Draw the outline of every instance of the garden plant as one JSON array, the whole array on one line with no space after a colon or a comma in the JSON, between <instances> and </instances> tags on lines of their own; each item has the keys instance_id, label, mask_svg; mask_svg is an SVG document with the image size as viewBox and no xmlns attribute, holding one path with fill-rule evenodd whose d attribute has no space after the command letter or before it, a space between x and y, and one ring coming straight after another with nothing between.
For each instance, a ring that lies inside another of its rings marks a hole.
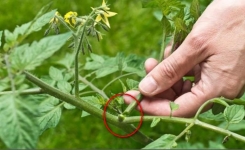
<instances>
[{"instance_id":1,"label":"garden plant","mask_svg":"<svg viewBox=\"0 0 245 150\"><path fill-rule=\"evenodd\" d=\"M82 119L89 117L101 121L101 126L106 126L105 130L113 134L117 138L129 138L138 142L146 149L165 148L204 148L197 143L192 146L188 143L192 138L193 127L200 127L223 136L221 140L208 143L211 148L224 148L231 138L245 144L245 136L243 132L245 123L245 95L239 99L227 99L223 97L219 97L209 100L203 104L192 118L183 118L171 116L179 106L173 102L168 103L172 112L167 116L150 116L143 113L140 103L143 95L139 94L131 104L126 105L122 96L131 96L124 93L130 90L137 90L140 79L146 75L143 65L146 57L133 54L127 55L119 50L115 56L97 54L98 49L94 49L92 45L102 41L113 26L109 21L111 17L117 17L117 13L112 10L107 2L103 0L100 6L92 6L89 14L82 15L72 10L63 15L57 9L51 10L52 3L47 4L38 12L34 19L17 27L12 32L7 29L0 30L0 138L7 148L26 148L31 149L37 147L39 137L49 129L54 128L59 124L63 109L72 111L79 110ZM176 0L141 0L142 6L146 9L154 9L154 15L163 27L159 30L162 34L161 49L157 51L159 61L163 60L164 53L167 43L172 42L171 53L175 50L184 40L201 14L203 10L199 0L184 1ZM180 124L185 127L177 134L166 131L159 138L153 138L145 133L140 127L145 122L150 122L148 128L154 128L162 124ZM25 42L35 32L43 31L44 30L42 39L34 39L30 42ZM59 59L54 64L46 61L60 55ZM121 93L113 91L114 86L120 86ZM204 108L212 103L212 109L204 112ZM194 80L194 77L184 77L183 80ZM179 143L182 138L187 144L183 145L183 141ZM136 111L137 106L141 111ZM104 78L110 78L109 82ZM39 70L44 70L41 74ZM111 139L102 139L106 141Z\"/></svg>"}]
</instances>

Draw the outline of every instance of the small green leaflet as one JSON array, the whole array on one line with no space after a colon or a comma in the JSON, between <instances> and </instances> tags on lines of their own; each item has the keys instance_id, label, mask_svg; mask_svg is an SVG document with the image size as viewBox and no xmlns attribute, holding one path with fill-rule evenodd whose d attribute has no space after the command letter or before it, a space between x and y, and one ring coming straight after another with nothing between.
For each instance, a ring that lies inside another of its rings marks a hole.
<instances>
[{"instance_id":1,"label":"small green leaflet","mask_svg":"<svg viewBox=\"0 0 245 150\"><path fill-rule=\"evenodd\" d=\"M70 69L74 61L74 55L71 53L66 53L65 57L63 57L58 61L56 63L61 65L67 68L68 69Z\"/></svg>"},{"instance_id":2,"label":"small green leaflet","mask_svg":"<svg viewBox=\"0 0 245 150\"><path fill-rule=\"evenodd\" d=\"M171 111L170 116L171 118L172 116L173 111L177 110L179 107L179 105L175 103L170 101L170 107Z\"/></svg>"},{"instance_id":3,"label":"small green leaflet","mask_svg":"<svg viewBox=\"0 0 245 150\"><path fill-rule=\"evenodd\" d=\"M193 0L190 7L190 12L191 16L194 16L192 17L196 20L195 21L199 18L200 14L200 7L199 0Z\"/></svg>"},{"instance_id":4,"label":"small green leaflet","mask_svg":"<svg viewBox=\"0 0 245 150\"><path fill-rule=\"evenodd\" d=\"M229 125L228 130L233 131L245 130L245 120L244 120L240 121L240 122L235 124L231 124ZM219 124L219 127L224 128L227 126L227 122L221 122L223 123Z\"/></svg>"},{"instance_id":5,"label":"small green leaflet","mask_svg":"<svg viewBox=\"0 0 245 150\"><path fill-rule=\"evenodd\" d=\"M36 117L38 111L36 106L38 105L35 100L25 98L24 100L22 97L12 94L10 95L5 95L0 97L0 135L1 140L5 143L8 148L13 149L33 149L36 147L39 134L38 131L39 131L38 124L35 117Z\"/></svg>"},{"instance_id":6,"label":"small green leaflet","mask_svg":"<svg viewBox=\"0 0 245 150\"><path fill-rule=\"evenodd\" d=\"M130 90L137 90L138 88L139 82L135 80L131 79L127 79L126 82L129 89Z\"/></svg>"},{"instance_id":7,"label":"small green leaflet","mask_svg":"<svg viewBox=\"0 0 245 150\"><path fill-rule=\"evenodd\" d=\"M174 135L168 134L166 134L162 136L156 140L144 147L143 149L169 149L173 148L177 146L177 144L174 139L175 139L176 136Z\"/></svg>"},{"instance_id":8,"label":"small green leaflet","mask_svg":"<svg viewBox=\"0 0 245 150\"><path fill-rule=\"evenodd\" d=\"M57 51L65 44L67 40L71 35L70 31L69 33L66 33L58 35L51 36L44 38L38 42L33 42L30 46L29 44L25 44L15 48L15 50L11 54L10 56L13 67L20 70L34 70L36 67L41 65L43 61L50 57L51 56Z\"/></svg>"},{"instance_id":9,"label":"small green leaflet","mask_svg":"<svg viewBox=\"0 0 245 150\"><path fill-rule=\"evenodd\" d=\"M72 88L71 84L66 81L58 81L57 84L58 89L59 89L64 92L66 93L70 93L72 89Z\"/></svg>"},{"instance_id":10,"label":"small green leaflet","mask_svg":"<svg viewBox=\"0 0 245 150\"><path fill-rule=\"evenodd\" d=\"M226 107L226 109L224 111L224 116L226 120L229 124L233 124L238 123L244 118L245 114L244 106L240 105L233 105Z\"/></svg>"},{"instance_id":11,"label":"small green leaflet","mask_svg":"<svg viewBox=\"0 0 245 150\"><path fill-rule=\"evenodd\" d=\"M211 121L219 121L217 122L225 121L225 119L223 113L215 114L212 113L212 110L209 110L199 115L198 117L200 120Z\"/></svg>"},{"instance_id":12,"label":"small green leaflet","mask_svg":"<svg viewBox=\"0 0 245 150\"><path fill-rule=\"evenodd\" d=\"M52 66L49 68L49 75L52 79L56 81L60 81L63 80L63 76L61 71L58 69Z\"/></svg>"},{"instance_id":13,"label":"small green leaflet","mask_svg":"<svg viewBox=\"0 0 245 150\"><path fill-rule=\"evenodd\" d=\"M68 103L65 103L64 106L64 108L69 109L67 110L75 109L77 107Z\"/></svg>"},{"instance_id":14,"label":"small green leaflet","mask_svg":"<svg viewBox=\"0 0 245 150\"><path fill-rule=\"evenodd\" d=\"M154 118L150 126L152 128L156 126L160 121L162 119L158 118Z\"/></svg>"},{"instance_id":15,"label":"small green leaflet","mask_svg":"<svg viewBox=\"0 0 245 150\"><path fill-rule=\"evenodd\" d=\"M3 31L0 31L0 46L1 48L2 39L2 35Z\"/></svg>"},{"instance_id":16,"label":"small green leaflet","mask_svg":"<svg viewBox=\"0 0 245 150\"><path fill-rule=\"evenodd\" d=\"M39 107L40 115L38 118L39 126L40 130L40 134L41 134L46 130L49 128L51 128L56 127L60 120L62 111L62 107L64 103L62 103L56 98L52 97L48 97L45 101L43 101Z\"/></svg>"}]
</instances>

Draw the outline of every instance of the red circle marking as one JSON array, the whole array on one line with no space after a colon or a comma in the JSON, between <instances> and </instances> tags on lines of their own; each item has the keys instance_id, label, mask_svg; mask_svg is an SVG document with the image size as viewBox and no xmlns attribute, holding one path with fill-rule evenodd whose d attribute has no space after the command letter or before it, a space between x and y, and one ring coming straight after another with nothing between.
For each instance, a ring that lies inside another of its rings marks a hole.
<instances>
[{"instance_id":1,"label":"red circle marking","mask_svg":"<svg viewBox=\"0 0 245 150\"><path fill-rule=\"evenodd\" d=\"M107 101L107 102L104 107L103 116L104 124L108 131L115 136L121 138L127 138L135 134L140 128L142 124L143 120L143 111L139 101L133 96L129 94L123 93L119 93L114 95ZM137 127L134 131L130 133L125 135L121 135L116 133L111 130L107 123L106 118L106 111L108 106L110 102L116 98L117 97L121 96L125 95L126 95L130 97L137 102L138 107L139 106L141 118L140 119L139 125Z\"/></svg>"}]
</instances>

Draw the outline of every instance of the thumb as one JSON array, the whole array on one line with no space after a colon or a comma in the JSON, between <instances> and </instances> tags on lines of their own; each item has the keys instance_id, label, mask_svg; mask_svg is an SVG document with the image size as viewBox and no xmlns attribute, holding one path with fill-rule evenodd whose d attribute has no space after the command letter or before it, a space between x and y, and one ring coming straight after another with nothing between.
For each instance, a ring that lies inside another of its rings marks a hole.
<instances>
[{"instance_id":1,"label":"thumb","mask_svg":"<svg viewBox=\"0 0 245 150\"><path fill-rule=\"evenodd\" d=\"M152 96L157 94L168 89L169 88L181 78L197 64L204 60L207 56L207 53L206 55L204 54L205 46L199 44L201 43L196 44L198 43L197 42L193 42L192 38L186 38L186 39L175 52L168 57L160 63L150 72L147 75L139 84L139 88L142 94L146 96Z\"/></svg>"}]
</instances>

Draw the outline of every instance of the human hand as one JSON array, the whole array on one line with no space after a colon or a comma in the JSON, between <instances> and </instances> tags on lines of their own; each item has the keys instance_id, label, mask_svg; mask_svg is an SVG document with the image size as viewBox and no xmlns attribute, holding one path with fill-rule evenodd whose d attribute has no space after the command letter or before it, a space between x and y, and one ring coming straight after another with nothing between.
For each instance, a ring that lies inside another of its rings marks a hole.
<instances>
[{"instance_id":1,"label":"human hand","mask_svg":"<svg viewBox=\"0 0 245 150\"><path fill-rule=\"evenodd\" d=\"M147 60L145 66L147 72L149 72L145 78L140 82L139 87L141 93L146 96L141 103L144 112L154 115L169 115L170 113L169 101L173 101L180 105L179 109L173 112L173 116L189 117L193 116L201 105L206 101L212 98L222 96L232 99L241 96L245 90L245 57L243 56L245 53L245 13L244 15L245 4L245 0L214 0L207 8L195 24L191 32L177 50L167 58L157 65L157 60L151 59ZM191 72L195 77L195 84L192 88L192 84L188 81L182 82L181 78L189 72ZM125 102L130 103L130 99L125 96ZM138 95L135 91L128 92L133 95Z\"/></svg>"}]
</instances>

